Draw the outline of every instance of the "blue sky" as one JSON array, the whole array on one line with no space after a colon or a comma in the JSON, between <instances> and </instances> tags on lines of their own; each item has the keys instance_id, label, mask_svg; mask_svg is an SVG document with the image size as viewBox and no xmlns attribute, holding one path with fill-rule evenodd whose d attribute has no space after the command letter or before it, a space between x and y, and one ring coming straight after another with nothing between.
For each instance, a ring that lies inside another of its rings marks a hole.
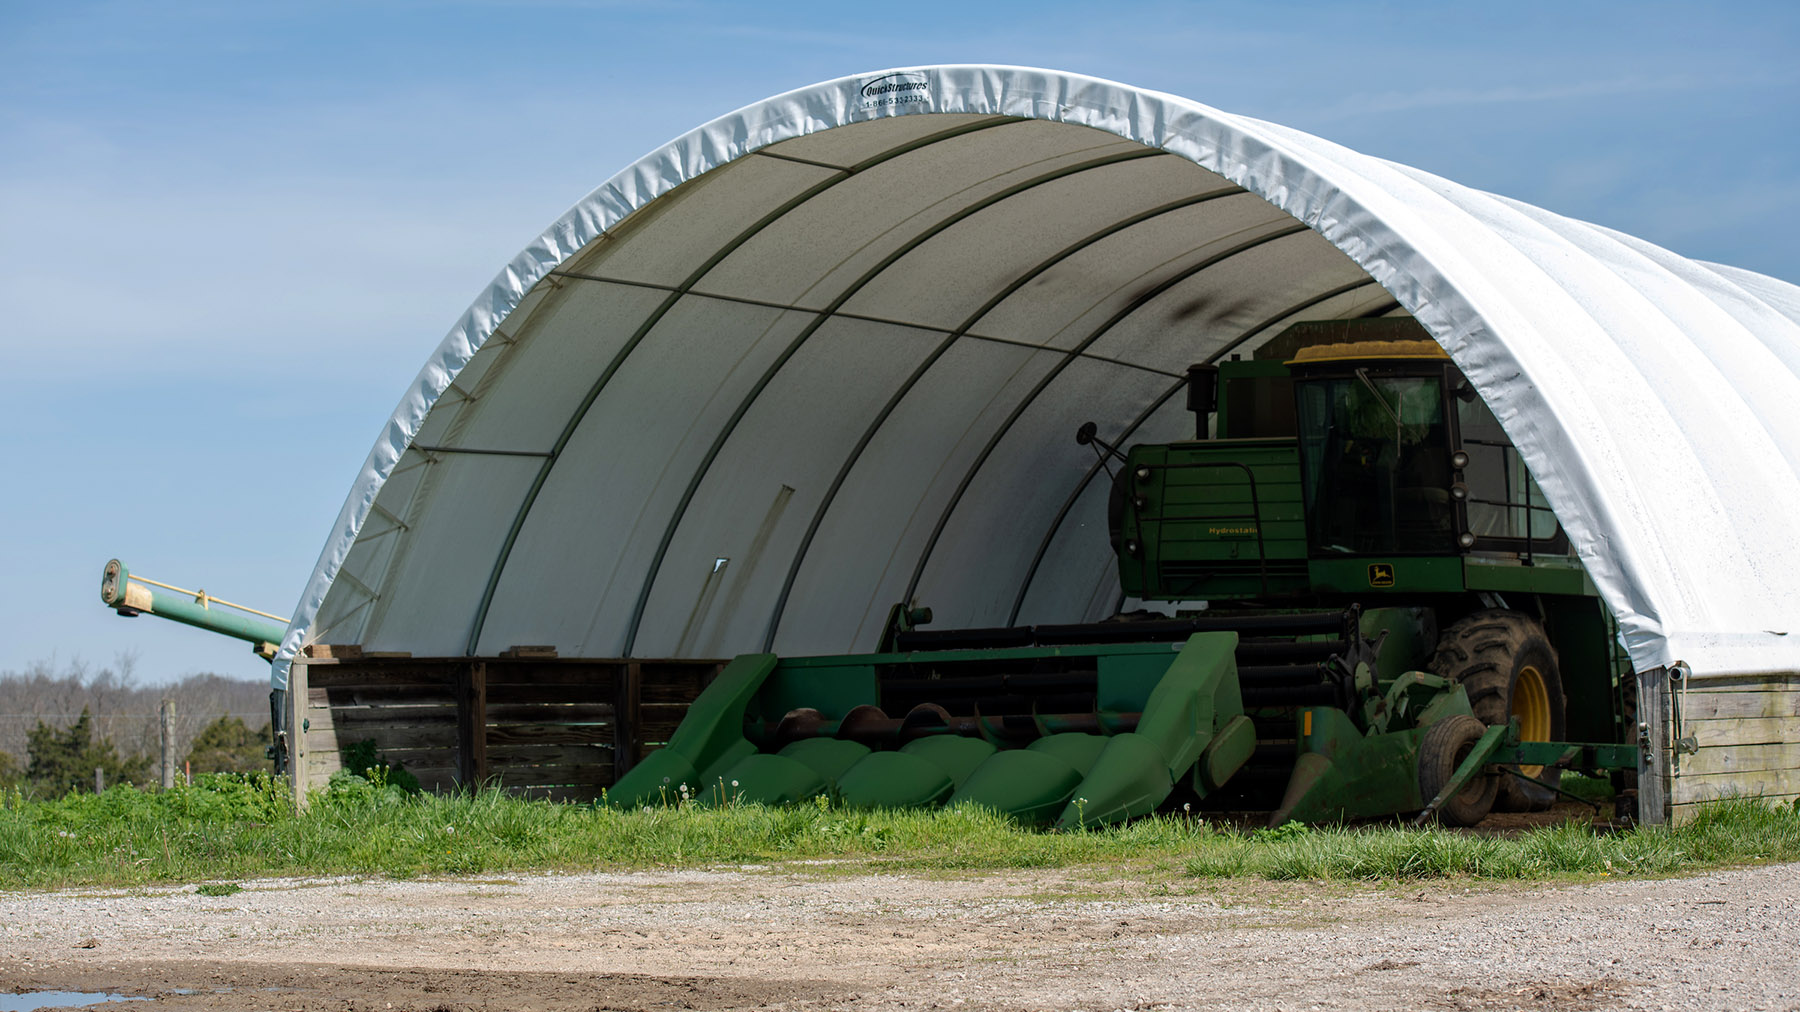
<instances>
[{"instance_id":1,"label":"blue sky","mask_svg":"<svg viewBox=\"0 0 1800 1012\"><path fill-rule=\"evenodd\" d=\"M428 352L503 263L579 197L656 145L729 110L811 82L892 66L960 62L1034 65L1107 77L1266 119L1651 240L1681 253L1800 281L1800 58L1800 5L1609 3L867 3L402 2L0 3L0 397L0 672L134 655L138 680L159 683L198 670L261 678L267 670L242 644L150 619L120 620L97 603L100 567L117 554L138 572L279 612L291 610L367 448Z\"/></svg>"}]
</instances>

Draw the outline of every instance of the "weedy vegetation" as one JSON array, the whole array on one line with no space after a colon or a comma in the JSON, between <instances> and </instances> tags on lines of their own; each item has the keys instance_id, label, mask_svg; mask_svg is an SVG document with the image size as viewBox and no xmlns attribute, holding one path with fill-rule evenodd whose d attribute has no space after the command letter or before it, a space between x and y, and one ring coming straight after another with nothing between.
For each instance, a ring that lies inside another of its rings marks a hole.
<instances>
[{"instance_id":1,"label":"weedy vegetation","mask_svg":"<svg viewBox=\"0 0 1800 1012\"><path fill-rule=\"evenodd\" d=\"M386 782L378 769L368 777L341 774L298 812L268 775L215 774L165 792L121 788L36 801L15 790L0 796L0 889L197 882L205 895L228 895L245 878L294 875L461 876L510 872L727 866L820 860L845 871L875 867L949 871L1126 864L1168 877L1394 881L1442 878L1502 879L1666 875L1725 865L1800 860L1800 810L1748 800L1722 802L1681 827L1608 832L1573 823L1503 837L1389 826L1241 831L1172 813L1119 826L1063 833L1026 829L985 810L877 811L847 809L827 802L792 807L686 802L635 810L523 800L494 790L459 796L418 795Z\"/></svg>"}]
</instances>

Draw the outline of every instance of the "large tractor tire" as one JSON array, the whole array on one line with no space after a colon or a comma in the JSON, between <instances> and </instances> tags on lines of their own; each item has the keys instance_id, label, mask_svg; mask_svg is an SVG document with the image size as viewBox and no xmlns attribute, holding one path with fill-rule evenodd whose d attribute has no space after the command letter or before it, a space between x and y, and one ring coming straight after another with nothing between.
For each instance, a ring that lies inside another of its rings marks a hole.
<instances>
[{"instance_id":1,"label":"large tractor tire","mask_svg":"<svg viewBox=\"0 0 1800 1012\"><path fill-rule=\"evenodd\" d=\"M1464 686L1475 716L1486 725L1502 724L1517 715L1523 741L1558 741L1566 739L1565 699L1556 654L1538 621L1512 610L1486 610L1467 616L1444 630L1429 666L1432 671ZM1530 780L1503 774L1495 807L1501 811L1542 811L1548 809L1557 797L1553 787L1559 784L1562 770L1528 765L1520 769Z\"/></svg>"},{"instance_id":2,"label":"large tractor tire","mask_svg":"<svg viewBox=\"0 0 1800 1012\"><path fill-rule=\"evenodd\" d=\"M1474 717L1458 714L1438 720L1428 728L1421 742L1418 757L1418 776L1421 795L1427 804L1443 789L1487 729L1487 725ZM1470 779L1458 793L1447 799L1437 810L1436 817L1443 824L1462 827L1474 826L1487 816L1494 806L1501 779L1510 779L1502 774L1482 773Z\"/></svg>"}]
</instances>

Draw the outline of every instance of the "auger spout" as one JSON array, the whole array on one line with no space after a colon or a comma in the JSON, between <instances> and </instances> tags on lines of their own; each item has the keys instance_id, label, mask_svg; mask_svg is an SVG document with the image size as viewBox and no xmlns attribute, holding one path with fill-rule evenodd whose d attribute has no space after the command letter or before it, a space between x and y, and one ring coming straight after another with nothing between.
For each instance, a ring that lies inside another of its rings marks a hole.
<instances>
[{"instance_id":1,"label":"auger spout","mask_svg":"<svg viewBox=\"0 0 1800 1012\"><path fill-rule=\"evenodd\" d=\"M133 575L118 559L112 559L105 565L100 596L104 604L126 617L149 614L249 642L258 655L270 661L286 631L287 622L278 616L213 597L203 590L192 591Z\"/></svg>"}]
</instances>

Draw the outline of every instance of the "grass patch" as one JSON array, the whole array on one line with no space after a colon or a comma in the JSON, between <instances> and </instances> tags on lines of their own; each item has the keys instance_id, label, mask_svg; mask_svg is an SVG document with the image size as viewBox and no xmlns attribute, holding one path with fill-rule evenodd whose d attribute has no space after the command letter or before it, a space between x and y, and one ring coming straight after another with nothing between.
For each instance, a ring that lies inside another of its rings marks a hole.
<instances>
[{"instance_id":1,"label":"grass patch","mask_svg":"<svg viewBox=\"0 0 1800 1012\"><path fill-rule=\"evenodd\" d=\"M1188 874L1203 877L1254 876L1274 880L1309 879L1375 881L1462 877L1517 880L1572 876L1662 875L1734 864L1800 860L1800 814L1791 805L1771 806L1752 800L1730 800L1704 808L1693 821L1678 827L1642 827L1621 833L1599 833L1577 823L1541 828L1506 837L1481 836L1433 827L1415 830L1392 828L1322 828L1225 838L1185 863Z\"/></svg>"},{"instance_id":2,"label":"grass patch","mask_svg":"<svg viewBox=\"0 0 1800 1012\"><path fill-rule=\"evenodd\" d=\"M1608 779L1591 777L1566 771L1560 781L1560 787L1565 791L1580 798L1593 802L1600 802L1609 800L1615 795L1612 785Z\"/></svg>"},{"instance_id":3,"label":"grass patch","mask_svg":"<svg viewBox=\"0 0 1800 1012\"><path fill-rule=\"evenodd\" d=\"M200 895L212 897L228 897L242 891L242 886L235 883L206 883L197 887L195 892Z\"/></svg>"},{"instance_id":4,"label":"grass patch","mask_svg":"<svg viewBox=\"0 0 1800 1012\"><path fill-rule=\"evenodd\" d=\"M1158 816L1095 831L1064 833L1027 830L984 810L862 811L815 805L786 808L689 806L634 811L527 801L493 791L470 796L411 795L343 777L296 814L270 778L217 775L165 792L125 788L43 802L0 796L0 888L200 882L204 895L228 895L239 887L218 880L280 875L471 876L534 871L699 867L823 860L830 871L855 872L871 865L947 871L1076 866L1131 862L1156 874L1210 878L1250 876L1271 879L1400 880L1451 877L1518 879L1558 876L1660 875L1728 864L1800 860L1800 812L1746 801L1720 803L1683 827L1602 834L1571 825L1493 839L1438 829L1299 828L1242 833L1175 816Z\"/></svg>"}]
</instances>

